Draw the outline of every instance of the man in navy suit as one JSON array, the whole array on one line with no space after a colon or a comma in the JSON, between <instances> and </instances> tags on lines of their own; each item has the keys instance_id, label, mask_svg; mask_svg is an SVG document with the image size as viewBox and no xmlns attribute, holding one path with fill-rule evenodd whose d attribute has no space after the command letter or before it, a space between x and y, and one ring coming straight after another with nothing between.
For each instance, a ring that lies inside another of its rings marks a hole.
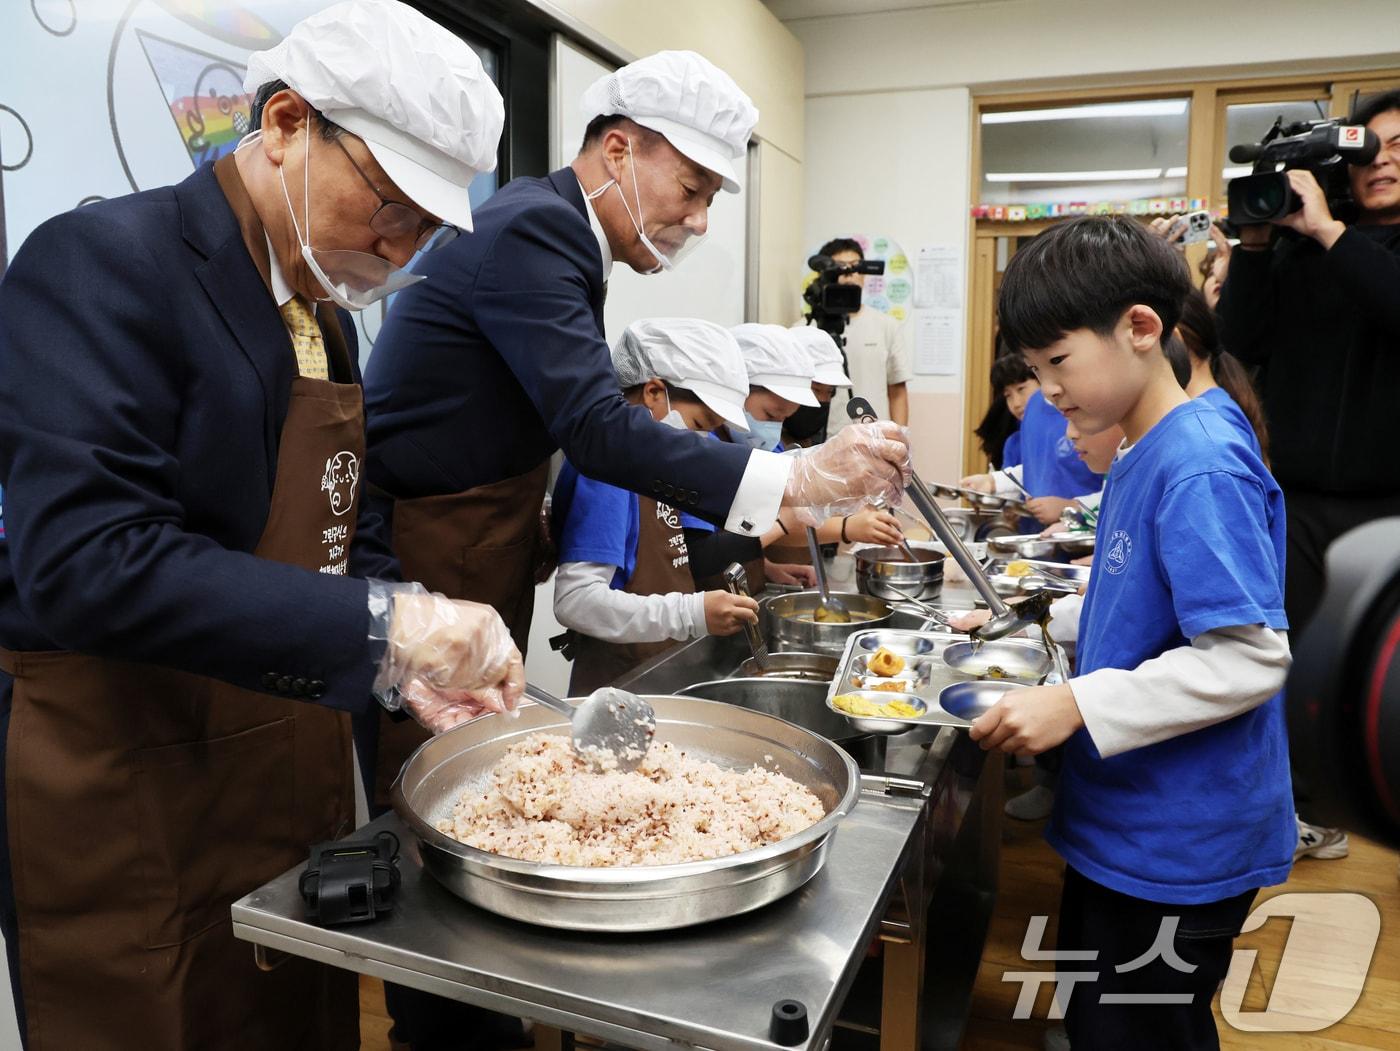
<instances>
[{"instance_id":1,"label":"man in navy suit","mask_svg":"<svg viewBox=\"0 0 1400 1051\"><path fill-rule=\"evenodd\" d=\"M423 260L416 270L429 279L397 296L366 368L370 493L392 518L393 546L408 577L453 597L489 602L503 615L522 651L528 637L536 576L541 560L540 521L550 455L560 447L580 472L716 522L733 532L757 538L773 525L780 505L856 507L879 494L898 498L909 453L901 431L868 425L797 460L666 427L622 398L603 330L606 283L615 260L642 274L671 268L706 233L708 209L720 189L733 193L758 112L732 79L694 52L661 52L603 77L584 94L591 118L580 154L572 164L543 178L515 178L478 210L476 233ZM421 994L390 990L396 1033L417 1051L455 1048L465 1027L482 1025L447 1003L413 1009ZM379 717L376 804L384 808L394 774L423 737L413 724L393 724Z\"/></svg>"},{"instance_id":2,"label":"man in navy suit","mask_svg":"<svg viewBox=\"0 0 1400 1051\"><path fill-rule=\"evenodd\" d=\"M349 0L300 22L277 47L250 57L248 91L257 91L256 136L179 184L91 205L44 222L22 246L0 285L0 468L6 535L0 541L0 818L0 914L24 1037L32 1050L90 1048L350 1050L359 1044L355 977L301 960L263 974L229 925L229 903L306 857L307 844L348 833L354 820L349 718L402 691L416 717L435 727L519 696L522 669L503 622L487 605L452 602L401 586L382 522L362 501L363 416L352 326L335 304L356 308L415 279L402 270L410 258L471 226L467 183L494 162L504 108L472 48L418 12L389 0Z\"/></svg>"}]
</instances>

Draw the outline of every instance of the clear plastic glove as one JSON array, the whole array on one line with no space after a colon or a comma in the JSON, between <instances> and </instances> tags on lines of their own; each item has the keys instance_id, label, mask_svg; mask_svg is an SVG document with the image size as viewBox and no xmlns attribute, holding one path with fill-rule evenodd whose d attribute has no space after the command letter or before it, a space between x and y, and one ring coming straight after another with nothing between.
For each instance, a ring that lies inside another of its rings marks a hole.
<instances>
[{"instance_id":1,"label":"clear plastic glove","mask_svg":"<svg viewBox=\"0 0 1400 1051\"><path fill-rule=\"evenodd\" d=\"M405 706L417 721L437 733L484 711L504 712L513 709L523 694L524 672L522 659L498 613L489 605L449 599L415 584L392 584L372 579L369 583L370 639L382 653L373 689L380 702L392 711Z\"/></svg>"},{"instance_id":2,"label":"clear plastic glove","mask_svg":"<svg viewBox=\"0 0 1400 1051\"><path fill-rule=\"evenodd\" d=\"M888 421L869 424L851 424L821 445L791 453L795 460L782 503L794 508L800 521L815 527L829 518L852 514L881 497L890 506L898 505L912 472L907 429Z\"/></svg>"}]
</instances>

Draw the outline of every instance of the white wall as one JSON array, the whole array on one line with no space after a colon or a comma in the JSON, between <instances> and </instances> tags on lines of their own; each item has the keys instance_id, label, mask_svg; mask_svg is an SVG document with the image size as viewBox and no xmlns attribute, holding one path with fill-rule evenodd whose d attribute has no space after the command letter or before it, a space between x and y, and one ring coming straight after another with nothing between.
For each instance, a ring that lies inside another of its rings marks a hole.
<instances>
[{"instance_id":1,"label":"white wall","mask_svg":"<svg viewBox=\"0 0 1400 1051\"><path fill-rule=\"evenodd\" d=\"M869 95L842 95L808 99L807 163L803 166L806 197L805 243L814 248L829 238L852 233L883 234L895 238L912 258L922 244L958 244L966 254L970 100L966 87L882 94L879 107L871 107ZM959 474L962 382L956 377L917 376L910 384L910 415L916 467L928 479L956 480Z\"/></svg>"},{"instance_id":2,"label":"white wall","mask_svg":"<svg viewBox=\"0 0 1400 1051\"><path fill-rule=\"evenodd\" d=\"M804 164L807 245L840 232L884 232L913 253L922 242L966 240L972 95L980 93L1391 67L1400 63L1400 0L1175 0L1167 6L1144 0L991 0L871 14L805 16L834 5L775 0L773 5L806 51L807 144ZM961 382L920 377L910 390L916 461L925 477L952 477L960 462Z\"/></svg>"}]
</instances>

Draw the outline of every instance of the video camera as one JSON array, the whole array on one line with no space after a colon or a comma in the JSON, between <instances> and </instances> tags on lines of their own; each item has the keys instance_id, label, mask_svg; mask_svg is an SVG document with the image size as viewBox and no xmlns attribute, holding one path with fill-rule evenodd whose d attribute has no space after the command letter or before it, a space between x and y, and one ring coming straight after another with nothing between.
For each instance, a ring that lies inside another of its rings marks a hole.
<instances>
[{"instance_id":1,"label":"video camera","mask_svg":"<svg viewBox=\"0 0 1400 1051\"><path fill-rule=\"evenodd\" d=\"M1294 648L1294 661L1286 687L1289 729L1295 774L1310 805L1309 820L1348 828L1392 846L1400 846L1400 518L1375 520L1340 537L1326 551L1326 585L1320 605Z\"/></svg>"},{"instance_id":2,"label":"video camera","mask_svg":"<svg viewBox=\"0 0 1400 1051\"><path fill-rule=\"evenodd\" d=\"M1311 170L1323 190L1333 215L1341 218L1352 202L1347 167L1370 164L1381 147L1377 136L1367 128L1334 120L1314 120L1284 124L1280 116L1260 142L1236 145L1229 150L1229 158L1234 164L1254 163L1254 173L1231 180L1227 188L1229 216L1236 225L1256 225L1285 217L1300 208L1301 202L1286 177L1286 169Z\"/></svg>"},{"instance_id":3,"label":"video camera","mask_svg":"<svg viewBox=\"0 0 1400 1051\"><path fill-rule=\"evenodd\" d=\"M808 258L808 266L818 274L804 291L802 296L810 309L813 323L830 334L844 348L844 329L849 316L860 309L862 289L857 285L839 283L839 278L847 274L883 275L885 267L884 261L862 261L853 265L838 264L829 256L818 254Z\"/></svg>"}]
</instances>

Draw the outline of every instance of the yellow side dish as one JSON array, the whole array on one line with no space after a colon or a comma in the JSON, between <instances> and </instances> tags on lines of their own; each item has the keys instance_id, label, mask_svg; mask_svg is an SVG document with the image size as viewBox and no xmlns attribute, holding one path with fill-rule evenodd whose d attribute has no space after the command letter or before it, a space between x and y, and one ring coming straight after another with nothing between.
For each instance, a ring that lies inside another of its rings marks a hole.
<instances>
[{"instance_id":1,"label":"yellow side dish","mask_svg":"<svg viewBox=\"0 0 1400 1051\"><path fill-rule=\"evenodd\" d=\"M884 677L892 677L904 669L906 663L901 657L884 647L879 647L868 659L866 665L868 673Z\"/></svg>"},{"instance_id":2,"label":"yellow side dish","mask_svg":"<svg viewBox=\"0 0 1400 1051\"><path fill-rule=\"evenodd\" d=\"M1021 560L1009 562L1005 570L1006 575L1014 577L1025 577L1034 573L1034 568L1027 561Z\"/></svg>"},{"instance_id":3,"label":"yellow side dish","mask_svg":"<svg viewBox=\"0 0 1400 1051\"><path fill-rule=\"evenodd\" d=\"M861 717L916 718L923 714L919 709L907 702L897 699L882 703L878 703L868 698L855 694L836 695L832 700L833 706L846 714Z\"/></svg>"}]
</instances>

